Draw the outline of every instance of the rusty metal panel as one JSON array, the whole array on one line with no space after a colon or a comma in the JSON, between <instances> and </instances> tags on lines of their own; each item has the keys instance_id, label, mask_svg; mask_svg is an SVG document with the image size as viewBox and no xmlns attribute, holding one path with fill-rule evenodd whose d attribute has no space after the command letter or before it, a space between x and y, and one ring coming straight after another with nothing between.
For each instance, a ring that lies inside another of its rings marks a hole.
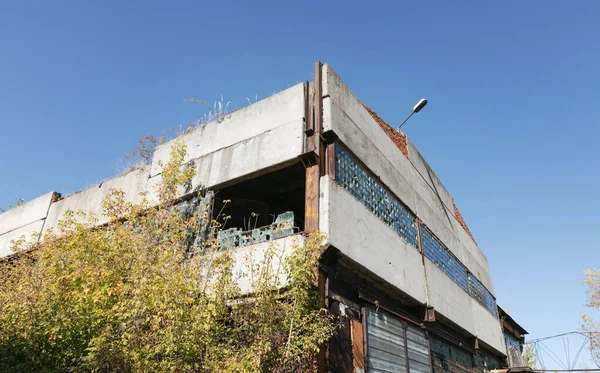
<instances>
[{"instance_id":1,"label":"rusty metal panel","mask_svg":"<svg viewBox=\"0 0 600 373\"><path fill-rule=\"evenodd\" d=\"M364 341L364 335L363 324L358 320L350 319L352 349L353 365L356 371L361 368L364 372L365 366Z\"/></svg>"},{"instance_id":2,"label":"rusty metal panel","mask_svg":"<svg viewBox=\"0 0 600 373\"><path fill-rule=\"evenodd\" d=\"M316 232L319 227L319 180L321 173L321 166L322 160L319 159L321 144L322 106L322 64L318 61L315 65L315 71L314 82L311 89L314 90L313 98L308 107L312 109L313 114L309 113L310 120L312 124L313 133L307 137L307 150L312 154L306 159L311 161L306 166L305 210L305 232L310 233Z\"/></svg>"},{"instance_id":3,"label":"rusty metal panel","mask_svg":"<svg viewBox=\"0 0 600 373\"><path fill-rule=\"evenodd\" d=\"M367 308L366 320L367 322L367 365L369 373L388 372L398 372L402 373L407 372L407 360L404 335L405 331L403 323L397 318L384 311Z\"/></svg>"},{"instance_id":4,"label":"rusty metal panel","mask_svg":"<svg viewBox=\"0 0 600 373\"><path fill-rule=\"evenodd\" d=\"M317 231L319 227L319 181L320 173L318 165L308 166L306 170L306 179L305 202L305 231L308 233L312 233Z\"/></svg>"}]
</instances>

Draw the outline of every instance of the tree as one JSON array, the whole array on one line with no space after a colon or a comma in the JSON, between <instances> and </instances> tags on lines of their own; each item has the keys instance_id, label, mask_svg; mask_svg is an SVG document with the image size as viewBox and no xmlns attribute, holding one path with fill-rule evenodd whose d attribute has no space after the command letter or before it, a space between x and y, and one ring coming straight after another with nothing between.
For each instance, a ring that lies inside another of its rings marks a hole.
<instances>
[{"instance_id":1,"label":"tree","mask_svg":"<svg viewBox=\"0 0 600 373\"><path fill-rule=\"evenodd\" d=\"M524 347L522 354L523 360L524 361L526 366L533 368L535 368L538 361L538 356L536 351L535 350L534 345L530 344L529 344Z\"/></svg>"},{"instance_id":2,"label":"tree","mask_svg":"<svg viewBox=\"0 0 600 373\"><path fill-rule=\"evenodd\" d=\"M584 271L584 283L588 297L586 306L595 310L596 312L600 310L600 270L596 269L592 269ZM591 357L600 368L600 324L590 316L585 314L582 316L583 320L583 327L584 331L589 332L590 338L590 349Z\"/></svg>"},{"instance_id":3,"label":"tree","mask_svg":"<svg viewBox=\"0 0 600 373\"><path fill-rule=\"evenodd\" d=\"M207 219L205 210L199 209L187 214L175 206L177 188L188 183L194 175L193 169L182 167L186 149L182 142L174 142L170 161L164 165L159 189L160 203L152 207L144 193L140 203L128 203L122 190L113 190L104 201L104 213L111 219L108 224L97 226L95 218L84 212L68 212L56 232L50 232L39 245L27 245L22 241L15 243L16 255L0 263L0 278L4 279L0 291L0 372L34 371L39 372L259 372L270 371L301 372L313 370L320 347L333 333L334 326L321 304L314 286L323 237L320 233L308 237L305 244L294 248L292 253L284 257L275 245L250 269L249 278L255 290L250 297L242 295L232 272L233 258L229 251L221 250L213 233L220 228L217 221L211 222L212 233L203 238L198 235ZM278 271L284 271L290 281L282 289Z\"/></svg>"}]
</instances>

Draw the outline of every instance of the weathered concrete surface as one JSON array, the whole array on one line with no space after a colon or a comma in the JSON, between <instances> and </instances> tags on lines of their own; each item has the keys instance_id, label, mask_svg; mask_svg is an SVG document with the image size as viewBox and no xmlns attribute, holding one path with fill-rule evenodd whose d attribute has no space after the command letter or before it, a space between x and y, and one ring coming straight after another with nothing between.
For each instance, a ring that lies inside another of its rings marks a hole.
<instances>
[{"instance_id":1,"label":"weathered concrete surface","mask_svg":"<svg viewBox=\"0 0 600 373\"><path fill-rule=\"evenodd\" d=\"M280 126L292 123L303 123L305 112L304 84L301 83L226 116L224 119L210 123L181 137L187 147L185 162L192 160L270 131ZM168 161L173 140L157 148L154 154L151 172L151 177L161 173L162 168L159 163Z\"/></svg>"},{"instance_id":2,"label":"weathered concrete surface","mask_svg":"<svg viewBox=\"0 0 600 373\"><path fill-rule=\"evenodd\" d=\"M471 307L471 296L466 292L441 270L429 260L425 259L425 268L427 279L427 286L430 305L434 307L435 311L446 317L470 333L475 336L477 332L475 325L474 316Z\"/></svg>"},{"instance_id":3,"label":"weathered concrete surface","mask_svg":"<svg viewBox=\"0 0 600 373\"><path fill-rule=\"evenodd\" d=\"M37 242L37 237L32 237L32 234L36 234L38 235L41 233L44 222L44 220L38 220L31 223L6 233L0 235L0 257L7 256L13 254L12 249L12 241L15 240L15 241L24 238L28 242Z\"/></svg>"},{"instance_id":4,"label":"weathered concrete surface","mask_svg":"<svg viewBox=\"0 0 600 373\"><path fill-rule=\"evenodd\" d=\"M409 157L407 159L371 116L361 103L333 70L330 66L324 64L323 109L323 120L324 132L331 131L335 133L341 142L345 145L395 194L408 206L457 257L493 293L493 289L487 260L482 252L454 217L453 198L409 139L407 143Z\"/></svg>"},{"instance_id":5,"label":"weathered concrete surface","mask_svg":"<svg viewBox=\"0 0 600 373\"><path fill-rule=\"evenodd\" d=\"M412 210L416 210L413 187L408 176L411 166L409 162L383 130L379 126L357 98L352 93L330 66L324 65L324 80L323 93L325 98L323 102L323 132L333 131L346 146L395 194Z\"/></svg>"},{"instance_id":6,"label":"weathered concrete surface","mask_svg":"<svg viewBox=\"0 0 600 373\"><path fill-rule=\"evenodd\" d=\"M399 237L397 233L364 207L360 202L326 176L320 179L321 194L319 208L320 217L319 222L319 229L327 234L329 243L353 260L422 304L426 304L425 281L421 255L415 247L411 246Z\"/></svg>"},{"instance_id":7,"label":"weathered concrete surface","mask_svg":"<svg viewBox=\"0 0 600 373\"><path fill-rule=\"evenodd\" d=\"M271 264L271 269L273 273L277 273L277 288L282 288L289 284L289 279L284 267L286 257L291 254L296 247L304 245L305 237L302 235L295 235L253 245L238 248L231 251L233 262L233 266L232 270L233 278L237 283L242 294L250 294L254 288L254 282L252 274L256 270L256 266L261 264L265 257L269 253L273 254Z\"/></svg>"},{"instance_id":8,"label":"weathered concrete surface","mask_svg":"<svg viewBox=\"0 0 600 373\"><path fill-rule=\"evenodd\" d=\"M139 193L146 191L149 176L150 166L146 167L132 171L126 174L104 182L52 204L48 212L48 216L44 228L44 236L51 229L55 230L59 221L63 219L64 215L67 210L75 211L82 210L91 213L94 217L98 219L97 224L100 225L108 222L108 218L103 214L102 204L111 189L119 189L125 191L125 199L127 202L138 203L142 200Z\"/></svg>"},{"instance_id":9,"label":"weathered concrete surface","mask_svg":"<svg viewBox=\"0 0 600 373\"><path fill-rule=\"evenodd\" d=\"M1 214L0 215L0 235L4 234L11 231L27 225L36 221L45 219L47 215L54 193L55 192L50 192L39 197L27 202L22 205L13 208Z\"/></svg>"},{"instance_id":10,"label":"weathered concrete surface","mask_svg":"<svg viewBox=\"0 0 600 373\"><path fill-rule=\"evenodd\" d=\"M453 210L453 201L452 197L445 187L414 145L407 137L407 144L409 156L409 161L427 184L439 200L451 211Z\"/></svg>"},{"instance_id":11,"label":"weathered concrete surface","mask_svg":"<svg viewBox=\"0 0 600 373\"><path fill-rule=\"evenodd\" d=\"M179 194L183 196L198 188L210 188L235 181L246 176L260 172L272 171L278 168L297 161L304 150L304 137L302 121L292 121L232 145L189 161L188 165L195 168L196 174L189 188L180 187ZM150 178L148 188L153 191L163 178L160 174ZM151 203L157 203L156 193L152 192Z\"/></svg>"},{"instance_id":12,"label":"weathered concrete surface","mask_svg":"<svg viewBox=\"0 0 600 373\"><path fill-rule=\"evenodd\" d=\"M475 300L471 298L471 306L473 318L475 326L476 334L480 340L481 340L490 347L494 349L501 354L506 354L506 348L500 322L495 316L490 313L481 305Z\"/></svg>"}]
</instances>

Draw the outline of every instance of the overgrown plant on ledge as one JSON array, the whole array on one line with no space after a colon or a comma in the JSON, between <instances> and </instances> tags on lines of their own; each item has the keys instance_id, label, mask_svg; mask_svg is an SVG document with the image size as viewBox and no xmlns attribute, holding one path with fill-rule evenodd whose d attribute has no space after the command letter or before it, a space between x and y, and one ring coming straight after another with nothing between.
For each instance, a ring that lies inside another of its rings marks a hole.
<instances>
[{"instance_id":1,"label":"overgrown plant on ledge","mask_svg":"<svg viewBox=\"0 0 600 373\"><path fill-rule=\"evenodd\" d=\"M256 259L246 275L254 290L250 295L242 295L234 269L236 260L230 251L222 251L213 239L198 240L195 235L207 219L205 210L183 215L175 204L179 187L191 181L194 171L181 165L187 149L179 140L173 145L170 161L163 165L162 182L156 192L161 202L151 206L150 195L143 194L140 203L130 203L122 191L113 189L104 202L104 213L111 218L108 224L98 226L94 217L84 212L68 212L56 232L49 232L39 244L27 246L23 241L15 242L16 255L0 263L0 277L3 281L0 291L0 372L304 372L314 370L319 348L332 334L335 328L329 315L321 307L315 287L319 254L324 237L320 234L312 235L286 255L275 244ZM280 284L282 272L290 281Z\"/></svg>"}]
</instances>

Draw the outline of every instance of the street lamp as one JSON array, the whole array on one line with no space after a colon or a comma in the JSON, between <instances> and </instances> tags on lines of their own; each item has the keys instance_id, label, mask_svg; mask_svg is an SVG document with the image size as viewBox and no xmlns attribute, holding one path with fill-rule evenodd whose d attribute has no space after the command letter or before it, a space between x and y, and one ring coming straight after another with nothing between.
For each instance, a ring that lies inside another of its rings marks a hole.
<instances>
[{"instance_id":1,"label":"street lamp","mask_svg":"<svg viewBox=\"0 0 600 373\"><path fill-rule=\"evenodd\" d=\"M414 113L417 113L427 105L427 99L423 98L414 106L413 110L409 116L403 121L397 129L398 132L402 126L407 122Z\"/></svg>"}]
</instances>

